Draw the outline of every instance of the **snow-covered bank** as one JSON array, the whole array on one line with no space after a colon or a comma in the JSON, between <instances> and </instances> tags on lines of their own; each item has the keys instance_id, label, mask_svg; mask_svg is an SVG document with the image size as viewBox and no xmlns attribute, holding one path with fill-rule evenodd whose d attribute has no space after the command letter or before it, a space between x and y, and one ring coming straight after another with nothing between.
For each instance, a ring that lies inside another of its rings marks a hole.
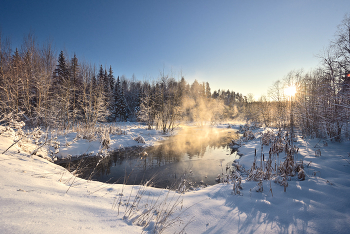
<instances>
[{"instance_id":1,"label":"snow-covered bank","mask_svg":"<svg viewBox=\"0 0 350 234\"><path fill-rule=\"evenodd\" d=\"M17 122L13 124L18 129L15 131L11 128L0 126L0 135L10 137L20 141L13 146L13 149L31 154L36 150L35 154L45 158L62 158L77 157L83 155L87 155L94 156L103 154L104 156L109 151L135 146L139 146L146 147L151 146L164 139L165 135L160 131L154 130L148 130L146 126L138 123L122 122L107 124L102 124L91 127L78 126L68 130L62 130L48 129L47 131L37 128L33 130L22 130L23 126Z\"/></svg>"},{"instance_id":2,"label":"snow-covered bank","mask_svg":"<svg viewBox=\"0 0 350 234\"><path fill-rule=\"evenodd\" d=\"M111 185L93 181L87 181L76 177L62 167L42 158L46 150L40 151L40 156L27 154L38 146L28 142L22 143L20 148L18 144L8 149L16 139L14 132L10 130L0 134L0 233L138 233L142 232L142 227L133 224L127 219L133 216L124 217L130 206L125 204L131 204L140 188L147 189L148 198L155 198L161 197L168 191L142 186L125 186L118 184ZM162 139L158 131L147 131L140 126L124 126L125 134L118 135L118 140L112 138L112 147L116 142L123 147L133 146L138 144L133 137L142 135L146 142L145 146L155 144L157 140ZM83 139L74 141L61 150L70 154L79 153L87 147L83 142L93 149L99 150L99 141L89 142ZM70 133L64 136L66 141L77 138ZM143 206L150 204L150 199L141 202ZM2 154L7 149L6 153Z\"/></svg>"},{"instance_id":3,"label":"snow-covered bank","mask_svg":"<svg viewBox=\"0 0 350 234\"><path fill-rule=\"evenodd\" d=\"M164 135L160 131L154 130L147 130L147 126L141 125L137 123L120 122L115 125L120 129L120 133L116 134L109 134L110 139L109 143L108 150L114 150L128 147L137 146L143 146L145 147L154 145L157 142L163 139ZM96 155L101 151L102 147L100 140L92 140L82 139L78 137L76 131L71 133L59 136L57 139L63 147L61 147L56 157L64 158L70 155L73 156L79 156L84 154L89 155ZM142 137L144 143L137 141L137 137Z\"/></svg>"},{"instance_id":4,"label":"snow-covered bank","mask_svg":"<svg viewBox=\"0 0 350 234\"><path fill-rule=\"evenodd\" d=\"M0 162L1 167L0 176L1 180L0 187L0 233L115 233L120 231L122 233L141 233L141 228L131 226L122 221L120 215L118 219L116 212L111 209L113 198L115 195L113 188L105 188L103 184L94 182L90 183L76 179L73 187L66 193L73 180L68 172L61 167L47 161L36 156L30 157L23 155L17 155L13 156L5 155L0 155ZM100 188L104 188L90 195L90 191L98 190Z\"/></svg>"},{"instance_id":5,"label":"snow-covered bank","mask_svg":"<svg viewBox=\"0 0 350 234\"><path fill-rule=\"evenodd\" d=\"M314 148L320 139L303 139L298 136L296 144L299 148L298 159L304 159L306 178L303 182L292 177L285 193L283 186L264 180L262 192L256 192L254 188L258 182L242 180L241 195L232 195L233 184L219 184L181 195L174 192L168 194L167 190L136 186L113 185L79 179L63 168L34 155L30 156L24 152L18 153L18 149L13 147L4 154L0 154L0 233L142 233L142 227L135 225L155 202L164 200L168 196L175 200L180 197L184 201L178 207L174 214L181 214L182 222L178 222L171 228L165 229L165 233L179 232L187 224L186 233L343 233L347 233L350 228L350 167L350 142L337 143L329 142L327 147L322 141L318 144L319 148ZM239 164L249 168L253 162L255 148L260 155L260 138L245 142L239 150L245 155L239 160ZM157 215L161 214L163 206L159 205L152 211L153 215L146 231L151 233L156 224ZM0 152L4 151L14 140L12 136L0 135ZM141 198L135 210L123 220L125 213L129 209L127 203L131 204L137 197ZM316 158L315 153L319 149L322 155ZM264 147L264 154L268 154L269 147ZM257 129L255 133L256 137L261 130ZM139 191L143 191L141 197Z\"/></svg>"},{"instance_id":6,"label":"snow-covered bank","mask_svg":"<svg viewBox=\"0 0 350 234\"><path fill-rule=\"evenodd\" d=\"M191 208L190 213L197 218L187 229L188 233L319 233L349 233L350 227L350 142L336 143L328 141L328 146L318 144L319 148L314 147L320 139L311 139L305 140L299 137L295 143L300 148L297 157L304 160L306 180L300 181L295 178L288 182L288 186L285 193L283 187L275 183L268 181L263 181L263 192L255 192L258 182L242 180L242 196L230 194L233 188L233 184L219 184L199 191L188 193L184 196L185 204L191 204L199 200L208 198L199 205ZM239 161L240 165L250 168L254 160L255 148L260 155L260 138L244 143L240 150L244 155ZM315 152L318 149L322 152L321 157L315 157ZM269 147L265 147L263 154L268 155Z\"/></svg>"}]
</instances>

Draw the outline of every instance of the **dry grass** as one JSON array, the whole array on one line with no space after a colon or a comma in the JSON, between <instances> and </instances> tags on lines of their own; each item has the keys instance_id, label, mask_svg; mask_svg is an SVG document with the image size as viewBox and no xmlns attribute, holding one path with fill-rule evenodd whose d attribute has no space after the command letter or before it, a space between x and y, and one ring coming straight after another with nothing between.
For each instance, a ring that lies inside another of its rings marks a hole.
<instances>
[{"instance_id":1,"label":"dry grass","mask_svg":"<svg viewBox=\"0 0 350 234\"><path fill-rule=\"evenodd\" d=\"M296 175L298 180L305 180L306 175L304 169L304 165L302 160L298 161L296 160L299 149L292 144L293 142L290 133L282 131L281 130L276 133L270 130L261 133L261 153L263 150L264 146L270 147L268 156L266 156L262 153L258 157L255 150L255 154L253 163L250 169L246 169L236 161L232 164L236 169L232 176L227 176L233 184L233 194L237 195L241 195L240 190L242 189L241 182L243 177L248 181L254 181L258 182L257 186L250 190L259 192L263 192L263 181L270 181L270 192L273 197L273 193L271 185L271 180L284 187L284 192L287 189L289 180ZM244 140L249 140L249 137L252 133L249 126L240 127L240 132L243 134ZM284 154L283 160L279 161L283 154Z\"/></svg>"}]
</instances>

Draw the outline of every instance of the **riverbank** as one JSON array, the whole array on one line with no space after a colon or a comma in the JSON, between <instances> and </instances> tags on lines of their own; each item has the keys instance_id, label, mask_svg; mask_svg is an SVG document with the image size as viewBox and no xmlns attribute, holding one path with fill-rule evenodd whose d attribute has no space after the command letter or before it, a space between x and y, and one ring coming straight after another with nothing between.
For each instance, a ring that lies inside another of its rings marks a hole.
<instances>
[{"instance_id":1,"label":"riverbank","mask_svg":"<svg viewBox=\"0 0 350 234\"><path fill-rule=\"evenodd\" d=\"M292 233L347 233L350 228L350 202L348 198L350 191L350 143L323 142L318 139L303 139L297 135L295 144L299 149L297 157L303 160L306 177L303 182L292 177L285 192L283 187L276 183L268 181L262 182L263 190L256 193L258 182L242 179L242 189L239 194L233 195L233 184L223 183L183 194L161 189L139 186L125 186L117 184L107 184L79 179L63 168L35 155L31 155L13 146L4 154L0 154L0 233L140 233L146 224L146 233L151 233L156 228L159 232L163 229L165 233L179 232L186 226L186 233ZM243 155L238 164L248 169L254 160L255 148L260 155L260 133L263 129L254 129L253 133L256 139L243 142L239 150ZM0 149L2 153L15 140L10 136L0 135ZM315 150L321 151L321 156L315 156ZM262 152L267 155L269 148L265 147ZM171 222L175 222L174 226L166 228Z\"/></svg>"}]
</instances>

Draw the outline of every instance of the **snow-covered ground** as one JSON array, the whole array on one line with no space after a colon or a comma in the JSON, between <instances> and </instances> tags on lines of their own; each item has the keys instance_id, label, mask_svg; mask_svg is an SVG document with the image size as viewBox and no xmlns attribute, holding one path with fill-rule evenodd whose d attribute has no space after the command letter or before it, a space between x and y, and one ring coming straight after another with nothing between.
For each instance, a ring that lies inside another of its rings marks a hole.
<instances>
[{"instance_id":1,"label":"snow-covered ground","mask_svg":"<svg viewBox=\"0 0 350 234\"><path fill-rule=\"evenodd\" d=\"M110 140L108 151L123 148L134 146L141 146L145 147L154 145L165 137L160 131L152 130L147 130L147 126L136 123L124 122L119 122L119 123L111 125L117 127L120 133L116 134L109 134ZM69 156L79 156L84 154L89 155L95 155L101 152L102 147L101 143L99 139L92 140L83 139L75 132L71 132L67 134L58 134L57 139L61 146L58 153L55 155L59 158L65 158ZM141 136L145 143L141 143L135 140Z\"/></svg>"},{"instance_id":2,"label":"snow-covered ground","mask_svg":"<svg viewBox=\"0 0 350 234\"><path fill-rule=\"evenodd\" d=\"M140 186L125 186L117 184L105 184L100 182L83 180L76 177L63 168L35 155L30 156L27 152L16 145L1 155L14 141L14 134L0 134L0 233L142 233L142 225L148 224L146 232L151 234L155 227L161 228L175 220L175 225L163 231L167 233L180 232L186 224L185 233L350 233L350 141L340 143L328 142L328 147L317 139L304 139L297 137L295 144L299 147L298 160L303 159L307 180L300 181L293 177L289 182L285 193L283 186L267 181L263 182L263 192L256 192L257 181L246 181L243 176L241 195L232 195L233 184L221 184L182 194L166 190ZM138 144L133 138L141 135L150 146L163 137L158 131L148 131L136 125L124 128L129 134L111 136L111 145L116 148L120 145L127 146ZM78 155L83 151L100 149L100 142L87 142L83 139L77 139L73 132L66 136L68 143L72 139L78 140L59 149L63 155ZM260 155L260 138L245 142L239 150L244 156L239 160L239 164L250 168L254 159L255 148ZM24 146L31 150L36 147L28 143ZM314 152L319 149L322 156L316 157ZM264 152L267 156L269 148L264 147ZM257 137L260 130L254 130ZM181 222L176 219L180 214ZM171 216L166 215L173 212Z\"/></svg>"}]
</instances>

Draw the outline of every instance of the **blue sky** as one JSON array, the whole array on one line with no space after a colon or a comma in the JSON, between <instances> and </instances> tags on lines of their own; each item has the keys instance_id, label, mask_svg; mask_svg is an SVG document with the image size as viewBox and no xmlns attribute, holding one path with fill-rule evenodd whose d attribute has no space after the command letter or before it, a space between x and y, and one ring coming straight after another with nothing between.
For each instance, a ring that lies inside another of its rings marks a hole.
<instances>
[{"instance_id":1,"label":"blue sky","mask_svg":"<svg viewBox=\"0 0 350 234\"><path fill-rule=\"evenodd\" d=\"M66 50L71 57L75 52L79 59L93 64L107 66L111 65L116 75L124 75L130 79L133 73L138 80L157 79L162 71L179 79L182 74L190 83L195 80L209 82L212 89L228 89L245 94L253 93L257 96L264 95L275 80L282 79L290 70L302 68L307 71L318 66L320 60L316 57L329 45L346 13L350 13L350 1L331 0L255 1L207 1L203 0L175 1L153 1L149 0L137 1L116 1L108 0L92 1L86 0L32 1L0 0L0 26L3 36L10 38L14 47L21 45L24 35L33 32L39 44L51 39L57 51Z\"/></svg>"}]
</instances>

